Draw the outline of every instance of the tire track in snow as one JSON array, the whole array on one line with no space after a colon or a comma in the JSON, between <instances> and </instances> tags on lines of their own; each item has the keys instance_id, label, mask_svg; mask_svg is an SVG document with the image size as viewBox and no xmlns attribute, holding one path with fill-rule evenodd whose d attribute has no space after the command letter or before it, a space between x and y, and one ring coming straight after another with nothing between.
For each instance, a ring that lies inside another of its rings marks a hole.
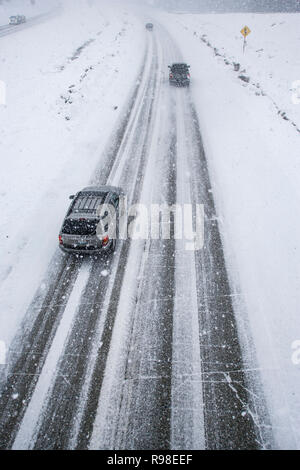
<instances>
[{"instance_id":1,"label":"tire track in snow","mask_svg":"<svg viewBox=\"0 0 300 470\"><path fill-rule=\"evenodd\" d=\"M76 444L73 446L79 449L84 449L88 448L91 437L98 406L99 398L102 388L105 373L109 363L107 358L110 351L113 332L113 328L121 301L120 295L128 267L128 259L131 247L131 240L124 243L124 255L120 257L121 261L117 274L115 284L109 302L106 315L106 324L103 331L103 345L95 363L91 378L91 384L82 417L82 421ZM154 53L152 66L150 70L150 81L146 96L149 108L144 117L137 126L137 132L142 138L142 152L140 158L138 171L136 175L134 188L132 189L129 201L134 204L139 202L139 198L142 190L146 171L147 160L149 159L149 148L150 138L152 134L152 125L154 106L157 92L156 88L157 86L156 77L151 76L153 70L157 70L156 46L154 45ZM131 177L131 170L127 165L121 177L121 184L126 185L126 183ZM119 175L115 173L114 178L119 179ZM144 132L141 131L143 127Z\"/></svg>"},{"instance_id":2,"label":"tire track in snow","mask_svg":"<svg viewBox=\"0 0 300 470\"><path fill-rule=\"evenodd\" d=\"M61 11L61 7L59 7L47 13L40 14L33 17L27 19L26 23L10 26L12 25L5 25L1 27L0 28L0 38L12 34L28 29L36 25L38 25L57 16Z\"/></svg>"},{"instance_id":3,"label":"tire track in snow","mask_svg":"<svg viewBox=\"0 0 300 470\"><path fill-rule=\"evenodd\" d=\"M174 313L172 391L172 430L171 448L186 450L205 449L203 405L203 395L201 371L201 363L199 339L199 332L195 256L195 251L188 251L186 245L189 240L182 239L176 241L176 267ZM178 141L177 150L177 202L183 208L184 204L196 203L191 194L191 178L188 157L189 148L185 131L186 119L183 102L187 100L189 95L187 90L175 90L174 105L176 116L177 137Z\"/></svg>"},{"instance_id":4,"label":"tire track in snow","mask_svg":"<svg viewBox=\"0 0 300 470\"><path fill-rule=\"evenodd\" d=\"M178 165L182 165L178 171L179 179L186 180L186 195L182 192L181 198L190 197L193 204L204 204L206 229L203 250L195 252L194 269L190 265L191 273L186 277L191 284L196 275L197 306L190 304L193 324L193 334L188 332L184 323L184 308L180 298L175 299L173 350L173 363L172 444L177 450L198 447L212 449L244 449L267 448L271 445L270 424L259 376L254 383L253 377L246 376L238 329L232 301L232 292L225 262L223 247L216 215L210 179L197 116L191 100L190 91L178 90L176 105L178 107L177 120L179 148L177 154ZM181 250L177 252L176 277L189 266L189 256ZM180 297L183 289L185 299L191 299L181 281L176 290L176 296ZM196 342L195 331L199 333L198 346L188 340L190 334ZM178 203L182 185L178 184ZM181 311L176 316L176 304ZM195 306L198 310L198 320L195 315ZM181 54L177 54L176 60L180 60ZM178 341L176 345L176 329L178 333ZM183 177L185 170L187 175Z\"/></svg>"},{"instance_id":5,"label":"tire track in snow","mask_svg":"<svg viewBox=\"0 0 300 470\"><path fill-rule=\"evenodd\" d=\"M151 240L145 250L145 259L141 266L138 276L141 280L138 290L132 321L132 331L128 346L127 358L117 428L113 437L113 447L120 449L170 449L171 411L172 355L173 320L174 300L175 253L174 224L171 223L171 240ZM165 196L165 202L171 205L176 203L176 154L176 138L174 134L171 138L169 151L166 156L167 180L165 187L162 191Z\"/></svg>"},{"instance_id":6,"label":"tire track in snow","mask_svg":"<svg viewBox=\"0 0 300 470\"><path fill-rule=\"evenodd\" d=\"M24 415L49 350L75 282L81 262L81 260L62 257L59 262L59 268L56 281L50 287L40 305L41 289L26 315L26 319L18 335L12 346L12 351L8 355L8 364L6 368L6 377L1 388L0 399L0 449L10 448L14 440L20 423ZM30 319L31 314L34 318L33 325ZM19 350L19 344L23 345Z\"/></svg>"}]
</instances>

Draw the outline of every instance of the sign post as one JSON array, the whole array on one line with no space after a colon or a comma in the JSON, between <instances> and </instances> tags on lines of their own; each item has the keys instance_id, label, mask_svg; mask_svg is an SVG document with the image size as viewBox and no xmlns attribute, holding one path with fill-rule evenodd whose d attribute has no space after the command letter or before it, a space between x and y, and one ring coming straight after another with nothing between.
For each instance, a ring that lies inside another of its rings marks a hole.
<instances>
[{"instance_id":1,"label":"sign post","mask_svg":"<svg viewBox=\"0 0 300 470\"><path fill-rule=\"evenodd\" d=\"M241 33L244 37L243 49L243 53L245 53L245 49L247 44L247 40L246 39L247 37L251 32L250 28L247 26L246 26L242 28Z\"/></svg>"}]
</instances>

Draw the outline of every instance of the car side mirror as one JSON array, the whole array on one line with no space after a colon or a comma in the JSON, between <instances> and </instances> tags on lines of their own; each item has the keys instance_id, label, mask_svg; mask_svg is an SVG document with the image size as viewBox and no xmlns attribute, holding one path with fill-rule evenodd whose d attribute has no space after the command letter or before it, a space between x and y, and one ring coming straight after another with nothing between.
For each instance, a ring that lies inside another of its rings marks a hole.
<instances>
[{"instance_id":1,"label":"car side mirror","mask_svg":"<svg viewBox=\"0 0 300 470\"><path fill-rule=\"evenodd\" d=\"M69 198L71 200L73 200L75 197L75 195L70 195Z\"/></svg>"},{"instance_id":2,"label":"car side mirror","mask_svg":"<svg viewBox=\"0 0 300 470\"><path fill-rule=\"evenodd\" d=\"M171 66L168 66L169 69L171 69Z\"/></svg>"}]
</instances>

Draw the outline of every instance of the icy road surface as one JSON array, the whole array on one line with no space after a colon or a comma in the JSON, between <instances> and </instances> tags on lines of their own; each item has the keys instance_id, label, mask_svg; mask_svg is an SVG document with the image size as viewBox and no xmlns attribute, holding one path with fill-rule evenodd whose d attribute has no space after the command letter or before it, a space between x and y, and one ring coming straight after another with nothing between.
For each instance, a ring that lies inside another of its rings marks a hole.
<instances>
[{"instance_id":1,"label":"icy road surface","mask_svg":"<svg viewBox=\"0 0 300 470\"><path fill-rule=\"evenodd\" d=\"M114 184L122 187L128 195L129 203L182 203L205 204L205 245L203 251L187 252L181 241L128 241L120 243L112 259L79 259L56 252L49 266L47 277L31 302L18 337L13 341L0 398L0 446L4 449L171 449L251 449L272 447L269 419L258 374L246 370L242 357L229 282L200 128L189 90L170 88L165 71L169 63L180 58L181 54L165 29L157 25L154 34L147 33L146 51L139 78L127 106L127 112L118 124L110 147L91 180L93 184Z\"/></svg>"}]
</instances>

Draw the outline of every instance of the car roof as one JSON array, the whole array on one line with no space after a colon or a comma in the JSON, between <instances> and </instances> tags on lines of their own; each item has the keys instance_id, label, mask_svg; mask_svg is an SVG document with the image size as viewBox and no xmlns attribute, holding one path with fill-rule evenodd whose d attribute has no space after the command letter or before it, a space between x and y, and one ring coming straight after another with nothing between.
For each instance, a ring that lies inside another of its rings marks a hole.
<instances>
[{"instance_id":1,"label":"car roof","mask_svg":"<svg viewBox=\"0 0 300 470\"><path fill-rule=\"evenodd\" d=\"M85 217L95 217L97 214L97 208L105 202L108 193L115 193L119 195L125 195L121 188L116 187L112 186L90 186L85 188L84 188L76 194L76 196L73 202L69 208L66 218L72 218L77 215L81 216L84 214Z\"/></svg>"},{"instance_id":2,"label":"car roof","mask_svg":"<svg viewBox=\"0 0 300 470\"><path fill-rule=\"evenodd\" d=\"M81 190L80 193L89 192L93 192L98 193L96 192L106 193L113 192L119 194L124 194L122 189L117 187L111 186L89 186L91 187L87 187Z\"/></svg>"}]
</instances>

